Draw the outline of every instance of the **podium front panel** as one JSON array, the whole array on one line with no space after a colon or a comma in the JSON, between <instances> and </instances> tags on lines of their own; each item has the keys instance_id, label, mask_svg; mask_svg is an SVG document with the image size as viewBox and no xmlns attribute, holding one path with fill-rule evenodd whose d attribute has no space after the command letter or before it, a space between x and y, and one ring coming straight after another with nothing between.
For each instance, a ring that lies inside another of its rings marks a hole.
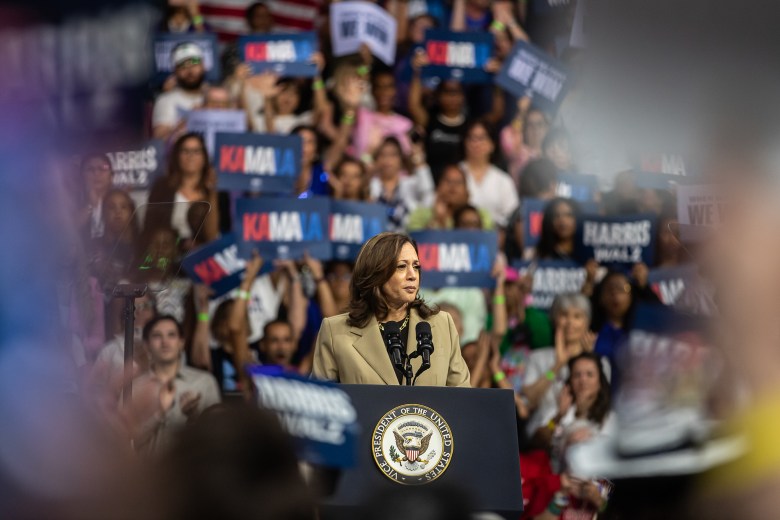
<instances>
[{"instance_id":1,"label":"podium front panel","mask_svg":"<svg viewBox=\"0 0 780 520\"><path fill-rule=\"evenodd\" d=\"M325 518L352 518L348 511L362 504L374 494L392 489L435 486L453 486L467 491L475 511L492 511L506 518L518 519L522 511L522 499L515 405L512 390L439 387L417 387L374 385L343 385L339 387L349 394L356 409L361 430L358 440L358 466L341 474L333 495L325 501L323 511ZM385 476L375 460L373 440L375 429L386 413L402 405L422 405L433 410L446 421L452 436L450 461L445 471L429 482L412 486L399 483Z\"/></svg>"}]
</instances>

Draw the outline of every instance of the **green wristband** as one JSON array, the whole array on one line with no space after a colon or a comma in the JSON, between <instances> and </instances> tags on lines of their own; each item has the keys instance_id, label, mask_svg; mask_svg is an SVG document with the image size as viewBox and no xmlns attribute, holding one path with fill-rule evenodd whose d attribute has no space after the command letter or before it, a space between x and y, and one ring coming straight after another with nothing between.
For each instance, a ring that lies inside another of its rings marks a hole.
<instances>
[{"instance_id":1,"label":"green wristband","mask_svg":"<svg viewBox=\"0 0 780 520\"><path fill-rule=\"evenodd\" d=\"M550 370L549 369L546 373L545 371L545 376L549 381L553 381L556 379L556 375L554 371Z\"/></svg>"},{"instance_id":2,"label":"green wristband","mask_svg":"<svg viewBox=\"0 0 780 520\"><path fill-rule=\"evenodd\" d=\"M493 374L493 378L494 382L498 383L505 379L506 379L506 375L504 371L500 371Z\"/></svg>"}]
</instances>

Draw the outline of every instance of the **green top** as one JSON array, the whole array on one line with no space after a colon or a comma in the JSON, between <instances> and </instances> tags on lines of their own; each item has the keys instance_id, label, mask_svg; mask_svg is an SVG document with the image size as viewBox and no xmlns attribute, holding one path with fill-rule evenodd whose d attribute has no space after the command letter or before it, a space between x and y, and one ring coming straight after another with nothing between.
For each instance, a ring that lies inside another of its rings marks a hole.
<instances>
[{"instance_id":1,"label":"green top","mask_svg":"<svg viewBox=\"0 0 780 520\"><path fill-rule=\"evenodd\" d=\"M500 352L503 356L511 346L511 339L515 328L520 327L526 327L528 332L529 340L529 348L534 349L547 347L553 344L553 327L547 313L543 310L531 307L527 307L526 312L525 321L517 325L513 328L509 328L504 336L500 345ZM487 330L491 330L493 319L492 313L487 316Z\"/></svg>"},{"instance_id":2,"label":"green top","mask_svg":"<svg viewBox=\"0 0 780 520\"><path fill-rule=\"evenodd\" d=\"M432 207L419 207L412 212L409 216L407 225L406 227L407 231L417 231L427 229L429 229L428 224L433 217L433 211ZM481 208L477 208L481 219L483 229L488 231L493 229L493 222L488 212ZM455 226L450 218L447 223L446 229L451 229Z\"/></svg>"}]
</instances>

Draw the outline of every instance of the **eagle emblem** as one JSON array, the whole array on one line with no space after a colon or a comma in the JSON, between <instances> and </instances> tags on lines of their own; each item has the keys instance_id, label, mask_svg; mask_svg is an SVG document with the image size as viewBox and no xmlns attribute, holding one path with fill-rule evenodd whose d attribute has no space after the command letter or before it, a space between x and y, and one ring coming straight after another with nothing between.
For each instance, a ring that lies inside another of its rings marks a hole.
<instances>
[{"instance_id":1,"label":"eagle emblem","mask_svg":"<svg viewBox=\"0 0 780 520\"><path fill-rule=\"evenodd\" d=\"M395 439L395 445L400 453L396 453L392 458L394 462L406 462L413 463L417 462L423 465L427 464L428 460L423 457L428 450L432 434L427 427L417 422L408 422L393 431Z\"/></svg>"},{"instance_id":2,"label":"eagle emblem","mask_svg":"<svg viewBox=\"0 0 780 520\"><path fill-rule=\"evenodd\" d=\"M440 477L448 469L453 450L453 436L448 424L436 411L422 404L402 404L384 414L378 422L371 436L371 450L379 470L388 478L400 484L426 484Z\"/></svg>"}]
</instances>

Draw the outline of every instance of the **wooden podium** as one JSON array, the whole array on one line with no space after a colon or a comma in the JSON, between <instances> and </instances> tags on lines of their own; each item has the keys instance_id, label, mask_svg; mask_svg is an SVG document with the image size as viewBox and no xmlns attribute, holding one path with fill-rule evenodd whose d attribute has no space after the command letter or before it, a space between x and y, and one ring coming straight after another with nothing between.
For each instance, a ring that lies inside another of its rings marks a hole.
<instances>
[{"instance_id":1,"label":"wooden podium","mask_svg":"<svg viewBox=\"0 0 780 520\"><path fill-rule=\"evenodd\" d=\"M357 411L361 430L358 440L358 465L340 475L333 494L322 505L323 519L352 517L350 512L375 493L412 486L455 486L468 492L475 511L490 511L508 519L518 519L523 508L514 400L511 390L371 385L340 385L341 389L349 395ZM419 468L423 462L429 465L410 476L408 468ZM431 435L438 437L439 432L448 444L440 439L431 441ZM414 414L423 410L425 415Z\"/></svg>"}]
</instances>

